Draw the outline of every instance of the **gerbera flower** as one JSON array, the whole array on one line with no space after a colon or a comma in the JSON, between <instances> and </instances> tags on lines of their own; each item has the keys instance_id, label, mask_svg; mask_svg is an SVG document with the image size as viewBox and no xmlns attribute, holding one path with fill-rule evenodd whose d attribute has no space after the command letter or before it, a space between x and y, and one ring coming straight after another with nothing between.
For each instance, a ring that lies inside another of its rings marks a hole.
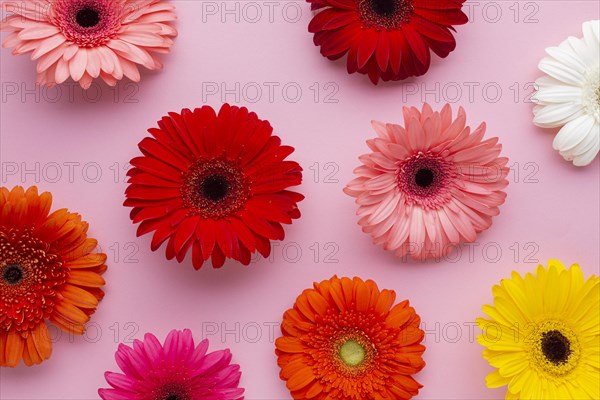
<instances>
[{"instance_id":1,"label":"gerbera flower","mask_svg":"<svg viewBox=\"0 0 600 400\"><path fill-rule=\"evenodd\" d=\"M367 74L373 83L377 84L380 78L384 80L401 80L411 76L420 76L428 71L430 64L430 50L440 57L444 58L455 49L456 43L452 33L454 25L464 24L469 20L461 10L464 0L307 0L315 11L322 9L312 20L309 25L309 32L314 33L314 44L319 46L322 55L332 60L338 59L347 54L347 65L348 73L356 73Z\"/></svg>"},{"instance_id":2,"label":"gerbera flower","mask_svg":"<svg viewBox=\"0 0 600 400\"><path fill-rule=\"evenodd\" d=\"M180 114L171 113L158 122L159 129L153 128L149 130L154 138L145 138L138 145L144 155L130 160L134 168L129 171L131 185L127 188L125 205L132 207L131 217L134 223L141 223L137 232L138 236L154 231L151 247L154 252L167 239L166 255L168 259L176 258L180 263L191 249L194 268L199 269L210 257L214 267L222 266L226 258L232 258L246 265L250 263L251 253L257 251L266 258L270 253L270 240L282 240L284 236L283 224L289 224L301 215L296 205L304 196L286 189L301 184L301 168L296 162L284 160L294 151L293 147L281 145L280 138L272 135L272 126L246 109L224 104L217 115L209 105L192 111L185 109Z\"/></svg>"},{"instance_id":3,"label":"gerbera flower","mask_svg":"<svg viewBox=\"0 0 600 400\"><path fill-rule=\"evenodd\" d=\"M207 353L209 344L206 339L195 346L191 331L187 329L183 331L171 330L163 346L154 335L147 333L144 337L144 341L135 340L132 348L120 343L115 356L116 361L123 373L106 372L105 377L112 389L99 389L98 393L103 400L194 400L199 399L234 400L242 398L244 390L238 387L241 375L239 364L231 364L232 355L228 349Z\"/></svg>"},{"instance_id":4,"label":"gerbera flower","mask_svg":"<svg viewBox=\"0 0 600 400\"><path fill-rule=\"evenodd\" d=\"M355 400L378 399L410 399L422 387L412 376L425 366L422 356L425 348L421 343L425 333L420 329L420 318L406 300L395 305L395 291L384 289L380 291L374 281L357 279L335 277L314 285L314 289L307 289L298 297L293 308L285 312L281 328L283 336L275 340L281 379L285 381L294 399L333 399Z\"/></svg>"},{"instance_id":5,"label":"gerbera flower","mask_svg":"<svg viewBox=\"0 0 600 400\"><path fill-rule=\"evenodd\" d=\"M85 325L104 294L101 288L105 283L101 275L106 269L106 254L93 253L98 241L87 237L88 224L82 221L80 215L62 209L49 213L52 201L51 193L46 192L39 195L36 187L31 187L25 191L19 185L10 190L0 187L0 366L16 367L22 359L27 366L38 364L50 357L52 349L51 339L45 321L50 321L66 332L80 335L84 333Z\"/></svg>"},{"instance_id":6,"label":"gerbera flower","mask_svg":"<svg viewBox=\"0 0 600 400\"><path fill-rule=\"evenodd\" d=\"M538 104L534 107L534 124L544 128L561 128L555 138L553 144L554 149L559 151L565 160L572 161L575 166L585 166L593 161L600 149L600 20L586 21L582 26L583 38L570 37L557 46L545 49L549 56L542 59L539 64L539 69L547 74L535 81L538 88L532 99Z\"/></svg>"},{"instance_id":7,"label":"gerbera flower","mask_svg":"<svg viewBox=\"0 0 600 400\"><path fill-rule=\"evenodd\" d=\"M162 0L18 0L2 2L2 9L12 14L1 25L2 30L10 32L2 46L13 48L13 55L32 53L31 58L37 61L37 83L50 85L62 83L70 77L85 89L89 88L94 78L99 77L113 87L124 75L136 83L141 79L137 64L152 70L162 69L162 65L155 54L167 53L177 32L171 23L176 17L170 2Z\"/></svg>"},{"instance_id":8,"label":"gerbera flower","mask_svg":"<svg viewBox=\"0 0 600 400\"><path fill-rule=\"evenodd\" d=\"M445 105L440 112L434 112L428 104L424 104L422 112L415 108L403 107L404 127L393 124L385 124L374 121L373 126L379 137L366 141L372 152L359 157L363 164L354 171L358 176L347 185L344 191L357 200L359 221L363 231L371 235L375 244L383 244L385 249L395 251L398 256L409 254L415 259L438 258L447 254L460 242L474 242L477 233L489 228L492 222L492 217L499 214L498 206L504 202L506 196L502 189L507 186L507 158L499 157L501 147L496 137L483 140L486 127L484 122L471 133L469 127L465 127L466 117L464 110L459 108L457 118L453 121L450 105Z\"/></svg>"},{"instance_id":9,"label":"gerbera flower","mask_svg":"<svg viewBox=\"0 0 600 400\"><path fill-rule=\"evenodd\" d=\"M483 310L488 318L477 318L477 323L484 333L478 337L478 342L486 348L482 354L496 370L486 377L487 387L495 388L508 385L506 399L575 399L580 400L600 398L598 379L600 372L600 296L599 277L593 276L586 280L577 264L567 269L560 261L550 260L547 268L540 265L535 274L529 273L522 277L513 270L511 279L505 279L493 287L494 305L484 305Z\"/></svg>"}]
</instances>

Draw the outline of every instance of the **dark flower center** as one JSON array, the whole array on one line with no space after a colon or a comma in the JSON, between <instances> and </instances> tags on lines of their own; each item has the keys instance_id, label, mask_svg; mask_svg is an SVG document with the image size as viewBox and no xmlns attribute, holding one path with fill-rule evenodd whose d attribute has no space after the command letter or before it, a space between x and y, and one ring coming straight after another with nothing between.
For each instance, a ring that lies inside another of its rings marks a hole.
<instances>
[{"instance_id":1,"label":"dark flower center","mask_svg":"<svg viewBox=\"0 0 600 400\"><path fill-rule=\"evenodd\" d=\"M388 17L392 15L396 10L397 4L396 0L370 0L372 9L375 13L383 17Z\"/></svg>"},{"instance_id":2,"label":"dark flower center","mask_svg":"<svg viewBox=\"0 0 600 400\"><path fill-rule=\"evenodd\" d=\"M218 201L222 199L227 196L230 190L230 184L224 176L218 175L208 175L200 184L200 193L206 198L213 201Z\"/></svg>"},{"instance_id":3,"label":"dark flower center","mask_svg":"<svg viewBox=\"0 0 600 400\"><path fill-rule=\"evenodd\" d=\"M100 21L100 16L98 11L90 7L84 7L78 11L75 18L78 25L84 28L88 28L96 26Z\"/></svg>"},{"instance_id":4,"label":"dark flower center","mask_svg":"<svg viewBox=\"0 0 600 400\"><path fill-rule=\"evenodd\" d=\"M434 179L434 174L432 170L423 168L424 169L419 169L415 175L415 183L420 187L424 188L428 187L433 183Z\"/></svg>"},{"instance_id":5,"label":"dark flower center","mask_svg":"<svg viewBox=\"0 0 600 400\"><path fill-rule=\"evenodd\" d=\"M541 346L542 352L548 361L554 364L558 364L565 363L568 359L571 353L572 353L570 340L557 330L552 330L542 334L541 341Z\"/></svg>"},{"instance_id":6,"label":"dark flower center","mask_svg":"<svg viewBox=\"0 0 600 400\"><path fill-rule=\"evenodd\" d=\"M250 183L240 165L230 160L219 158L198 160L186 173L181 190L184 203L190 210L191 214L197 214L205 218L219 219L227 216L242 208L250 196Z\"/></svg>"},{"instance_id":7,"label":"dark flower center","mask_svg":"<svg viewBox=\"0 0 600 400\"><path fill-rule=\"evenodd\" d=\"M372 27L380 29L394 29L398 28L404 23L408 22L414 12L414 8L411 0L361 0L359 4L359 11L363 22Z\"/></svg>"},{"instance_id":8,"label":"dark flower center","mask_svg":"<svg viewBox=\"0 0 600 400\"><path fill-rule=\"evenodd\" d=\"M402 192L406 201L410 204L417 204L426 209L438 209L452 198L452 188L454 187L457 174L456 168L452 162L437 154L420 152L411 156L400 162L397 172L396 180L398 187Z\"/></svg>"},{"instance_id":9,"label":"dark flower center","mask_svg":"<svg viewBox=\"0 0 600 400\"><path fill-rule=\"evenodd\" d=\"M21 266L16 264L11 264L6 267L2 275L2 278L5 283L12 286L17 285L23 281L24 277L24 272Z\"/></svg>"},{"instance_id":10,"label":"dark flower center","mask_svg":"<svg viewBox=\"0 0 600 400\"><path fill-rule=\"evenodd\" d=\"M152 397L156 400L191 400L191 397L187 389L182 385L178 383L168 383L161 387L156 391Z\"/></svg>"}]
</instances>

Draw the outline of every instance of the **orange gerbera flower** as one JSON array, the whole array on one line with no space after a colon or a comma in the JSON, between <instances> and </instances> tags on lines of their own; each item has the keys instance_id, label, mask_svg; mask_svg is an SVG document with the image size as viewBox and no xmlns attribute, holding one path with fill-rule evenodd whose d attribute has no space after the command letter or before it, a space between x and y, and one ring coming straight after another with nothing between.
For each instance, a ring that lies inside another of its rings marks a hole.
<instances>
[{"instance_id":1,"label":"orange gerbera flower","mask_svg":"<svg viewBox=\"0 0 600 400\"><path fill-rule=\"evenodd\" d=\"M88 224L82 220L80 215L61 209L49 214L52 200L51 194L46 192L39 195L36 186L25 190L18 185L10 191L4 187L0 187L0 366L15 367L23 360L26 365L38 364L50 357L52 346L46 323L47 319L63 330L75 334L83 334L85 325L104 294L101 288L105 283L101 275L106 269L106 254L90 253L97 247L97 241L87 237Z\"/></svg>"},{"instance_id":2,"label":"orange gerbera flower","mask_svg":"<svg viewBox=\"0 0 600 400\"><path fill-rule=\"evenodd\" d=\"M380 290L372 280L364 281L358 278L339 278L335 276L329 280L314 284L314 289L307 289L298 297L293 308L285 312L281 328L284 335L276 340L276 348L281 379L287 381L287 386L294 399L349 399L356 400L379 399L411 399L422 386L411 376L426 366L422 357L425 347L421 343L425 333L419 328L420 318L406 300L394 306L395 292L391 290Z\"/></svg>"}]
</instances>

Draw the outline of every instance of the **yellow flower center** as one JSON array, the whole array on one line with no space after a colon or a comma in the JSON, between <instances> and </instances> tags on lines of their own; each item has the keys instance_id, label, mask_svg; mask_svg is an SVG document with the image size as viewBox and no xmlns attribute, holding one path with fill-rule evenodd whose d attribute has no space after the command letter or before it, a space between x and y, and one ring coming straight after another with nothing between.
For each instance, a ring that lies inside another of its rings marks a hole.
<instances>
[{"instance_id":1,"label":"yellow flower center","mask_svg":"<svg viewBox=\"0 0 600 400\"><path fill-rule=\"evenodd\" d=\"M570 373L578 364L581 351L578 339L574 332L565 324L559 321L551 321L545 321L538 325L531 334L529 342L529 350L532 362L535 368L543 374L558 377L564 376Z\"/></svg>"},{"instance_id":2,"label":"yellow flower center","mask_svg":"<svg viewBox=\"0 0 600 400\"><path fill-rule=\"evenodd\" d=\"M340 357L345 364L350 367L355 367L363 363L365 359L366 355L366 351L362 345L353 340L347 340L341 347L339 353Z\"/></svg>"}]
</instances>

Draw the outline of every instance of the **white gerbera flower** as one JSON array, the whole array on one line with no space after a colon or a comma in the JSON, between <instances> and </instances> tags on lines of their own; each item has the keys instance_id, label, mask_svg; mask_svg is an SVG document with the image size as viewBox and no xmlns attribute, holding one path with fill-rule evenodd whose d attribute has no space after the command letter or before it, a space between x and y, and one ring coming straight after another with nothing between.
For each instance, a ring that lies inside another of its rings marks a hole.
<instances>
[{"instance_id":1,"label":"white gerbera flower","mask_svg":"<svg viewBox=\"0 0 600 400\"><path fill-rule=\"evenodd\" d=\"M593 161L600 149L600 20L592 20L582 24L583 38L569 37L558 46L545 49L549 56L542 59L539 64L539 69L547 74L536 81L538 89L532 100L537 104L534 108L534 124L544 128L562 127L553 141L553 147L562 155L565 160L572 161L575 166L585 166Z\"/></svg>"}]
</instances>

